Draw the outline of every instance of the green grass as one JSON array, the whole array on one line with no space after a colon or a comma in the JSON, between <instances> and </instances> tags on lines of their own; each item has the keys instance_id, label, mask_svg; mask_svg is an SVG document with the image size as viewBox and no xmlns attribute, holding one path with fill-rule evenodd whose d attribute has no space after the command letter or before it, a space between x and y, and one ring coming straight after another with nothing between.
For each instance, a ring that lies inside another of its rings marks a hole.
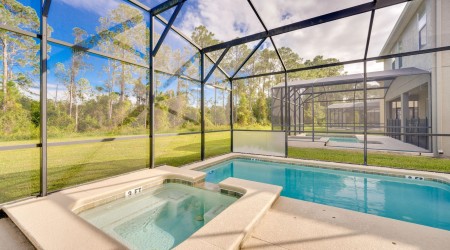
<instances>
[{"instance_id":1,"label":"green grass","mask_svg":"<svg viewBox=\"0 0 450 250\"><path fill-rule=\"evenodd\" d=\"M433 158L421 156L410 156L391 153L381 153L369 152L368 157L368 165L407 169L439 172L450 173L450 159L446 158ZM358 164L363 164L363 153L360 149L359 151L349 150L319 149L313 148L301 148L289 147L289 157L294 158L315 160L335 162Z\"/></svg>"},{"instance_id":2,"label":"green grass","mask_svg":"<svg viewBox=\"0 0 450 250\"><path fill-rule=\"evenodd\" d=\"M149 167L149 139L136 139L130 140L48 147L48 190L52 191L71 186L136 170ZM5 151L0 152L0 203L39 193L39 148ZM192 135L156 137L155 145L155 165L165 164L175 166L179 166L200 160L200 135ZM205 137L206 147L206 156L210 157L230 152L230 132L220 132L218 133L207 133Z\"/></svg>"},{"instance_id":3,"label":"green grass","mask_svg":"<svg viewBox=\"0 0 450 250\"><path fill-rule=\"evenodd\" d=\"M148 167L149 151L149 139L135 139L127 140L48 147L48 190L53 191L79 184L121 174ZM0 151L0 204L9 201L28 196L37 194L39 190L39 148ZM200 134L195 135L169 136L157 137L155 143L155 165L165 164L175 166L179 166L200 160ZM385 153L376 153L370 152L368 160L369 165L450 173L450 159L442 159ZM289 157L295 158L359 164L363 164L363 156L362 151L299 148L289 147ZM219 132L217 133L206 133L205 137L206 145L206 158L230 152L230 132Z\"/></svg>"}]
</instances>

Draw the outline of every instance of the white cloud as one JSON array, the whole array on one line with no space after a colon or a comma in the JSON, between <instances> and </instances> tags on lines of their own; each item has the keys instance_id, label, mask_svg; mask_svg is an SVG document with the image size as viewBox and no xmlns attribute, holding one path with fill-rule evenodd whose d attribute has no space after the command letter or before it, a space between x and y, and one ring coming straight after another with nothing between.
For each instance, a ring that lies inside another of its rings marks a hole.
<instances>
[{"instance_id":1,"label":"white cloud","mask_svg":"<svg viewBox=\"0 0 450 250\"><path fill-rule=\"evenodd\" d=\"M337 58L342 61L363 58L369 25L370 13L360 15L284 34L274 38L277 47L290 47L304 59L312 59L317 55ZM246 1L238 0L221 1L201 0L196 0L187 5L181 20L176 20L184 34L190 35L196 26L203 25L215 34L218 39L225 41L263 31L261 25ZM253 3L267 26L270 29L342 9L369 2L368 0L327 1L308 0L255 0ZM401 4L395 6L382 9L377 12L374 25L369 56L377 56L405 5ZM358 71L355 66L346 66L345 70L351 73ZM246 28L240 30L237 26Z\"/></svg>"},{"instance_id":2,"label":"white cloud","mask_svg":"<svg viewBox=\"0 0 450 250\"><path fill-rule=\"evenodd\" d=\"M217 39L225 41L263 31L263 27L262 26L246 1L238 0L219 1L203 0L196 0L198 1L193 1L184 8L188 8L184 13L183 19L179 22L184 33L190 35L196 26L202 25L206 26L211 31L215 34Z\"/></svg>"},{"instance_id":3,"label":"white cloud","mask_svg":"<svg viewBox=\"0 0 450 250\"><path fill-rule=\"evenodd\" d=\"M68 5L78 9L83 9L97 14L102 16L104 15L110 10L118 7L121 2L116 0L59 0L62 2Z\"/></svg>"}]
</instances>

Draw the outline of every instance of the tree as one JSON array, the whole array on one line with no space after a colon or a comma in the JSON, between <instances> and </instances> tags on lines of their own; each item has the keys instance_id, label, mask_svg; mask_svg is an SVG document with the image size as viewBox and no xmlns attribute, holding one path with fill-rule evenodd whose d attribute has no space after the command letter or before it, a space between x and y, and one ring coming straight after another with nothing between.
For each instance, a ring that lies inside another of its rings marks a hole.
<instances>
[{"instance_id":1,"label":"tree","mask_svg":"<svg viewBox=\"0 0 450 250\"><path fill-rule=\"evenodd\" d=\"M112 10L104 17L100 17L100 25L96 29L100 37L100 49L109 54L125 59L137 61L145 60L145 58L138 59L140 54L143 54L142 51L146 51L146 45L149 43L146 35L146 29L143 13L137 9L125 4L120 4L117 8ZM105 69L107 73L118 74L118 83L120 88L119 101L122 102L125 100L126 83L131 81L131 67L123 62L119 62L111 64L112 68ZM114 82L110 82L109 85L114 85ZM119 72L116 71L119 67Z\"/></svg>"},{"instance_id":2,"label":"tree","mask_svg":"<svg viewBox=\"0 0 450 250\"><path fill-rule=\"evenodd\" d=\"M72 117L73 105L77 98L77 79L80 73L88 69L89 65L86 62L87 56L88 56L86 52L73 46L71 57L71 62L69 66L66 70L68 71L69 80L67 88L68 89L69 105L69 116ZM75 27L73 30L73 35L75 38L75 44L83 44L86 40L87 32L82 29Z\"/></svg>"},{"instance_id":3,"label":"tree","mask_svg":"<svg viewBox=\"0 0 450 250\"><path fill-rule=\"evenodd\" d=\"M77 132L79 128L79 107L84 101L90 97L91 89L90 83L88 79L84 78L80 78L77 82L77 87L75 95L76 95L75 106L76 104L75 113L75 132Z\"/></svg>"},{"instance_id":4,"label":"tree","mask_svg":"<svg viewBox=\"0 0 450 250\"><path fill-rule=\"evenodd\" d=\"M0 29L0 47L2 53L0 58L3 64L2 73L2 94L0 97L2 100L2 108L4 112L9 108L7 107L14 104L10 103L8 92L9 82L13 83L18 79L12 69L17 65L24 67L30 67L32 73L37 73L39 67L38 54L39 46L33 38L6 31ZM0 7L0 24L11 27L16 27L38 33L40 25L38 16L33 8L24 5L15 0L2 0ZM21 77L29 78L26 80L30 82L29 75L22 74ZM21 85L20 87L26 88L30 85Z\"/></svg>"},{"instance_id":5,"label":"tree","mask_svg":"<svg viewBox=\"0 0 450 250\"><path fill-rule=\"evenodd\" d=\"M215 34L209 31L205 26L201 25L196 27L195 26L194 30L191 35L192 40L202 48L216 44L220 42L219 40L215 38Z\"/></svg>"}]
</instances>

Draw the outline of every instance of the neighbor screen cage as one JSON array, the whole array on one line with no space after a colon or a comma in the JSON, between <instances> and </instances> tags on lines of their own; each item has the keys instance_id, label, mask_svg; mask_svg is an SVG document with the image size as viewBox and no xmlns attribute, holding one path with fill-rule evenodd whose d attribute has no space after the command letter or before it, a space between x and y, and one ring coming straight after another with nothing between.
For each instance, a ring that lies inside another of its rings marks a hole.
<instances>
[{"instance_id":1,"label":"neighbor screen cage","mask_svg":"<svg viewBox=\"0 0 450 250\"><path fill-rule=\"evenodd\" d=\"M2 1L0 27L3 53L2 88L2 107L0 148L3 185L0 189L0 203L35 194L43 195L67 187L147 167L152 168L164 164L177 166L232 152L289 157L289 147L307 148L312 145L352 140L347 148L361 153L361 164L367 165L371 149L391 151L397 141L409 143L403 151L414 151L417 147L435 155L439 152L438 139L450 136L437 120L443 108L430 100L439 94L432 75L443 68L427 58L431 56L448 58L450 46L449 34L430 29L423 31L425 20L420 20L419 45L409 49L410 40L396 41L404 20L417 20L414 11L439 5L438 0L387 0L321 1L307 1L310 5L290 2L310 11L298 16L286 9L275 18L269 8L286 6L284 1L231 0L227 1L173 0L113 0L109 1L23 0ZM235 33L216 38L207 23L215 23L214 32L223 26L224 34L231 17L239 19L231 24ZM376 142L377 135L392 143L386 149ZM407 92L395 91L409 84L415 86ZM425 66L406 67L420 60ZM376 70L373 64L384 64L384 69ZM317 54L310 54L314 46L319 48ZM198 22L201 13L210 13L202 16L204 23ZM346 53L337 53L344 48L352 49ZM386 26L392 27L388 32L382 30ZM379 37L382 32L387 37L383 40Z\"/></svg>"}]
</instances>

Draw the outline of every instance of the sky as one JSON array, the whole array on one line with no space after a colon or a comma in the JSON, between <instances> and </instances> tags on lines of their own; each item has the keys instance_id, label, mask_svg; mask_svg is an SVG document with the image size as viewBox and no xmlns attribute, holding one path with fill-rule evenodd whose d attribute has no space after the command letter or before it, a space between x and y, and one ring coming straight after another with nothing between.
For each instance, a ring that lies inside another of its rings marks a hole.
<instances>
[{"instance_id":1,"label":"sky","mask_svg":"<svg viewBox=\"0 0 450 250\"><path fill-rule=\"evenodd\" d=\"M306 60L311 59L318 55L337 58L342 61L363 58L369 23L370 13L365 13L360 15L276 36L274 40L277 47L290 47ZM219 1L203 0L187 0L177 18L174 25L189 37L196 26L205 25L220 41L226 41L264 31L263 27L246 0L223 0ZM96 34L95 28L98 24L98 19L125 1L117 0L53 0L49 23L55 30L53 37L69 42L73 42L71 29L76 26L84 29L90 34ZM266 25L270 29L296 22L320 15L369 2L369 0L345 0L341 1L327 0L254 0L253 3ZM401 4L376 11L376 14L369 52L369 56L377 56L405 5ZM167 41L171 46L181 48L187 44L174 34ZM164 0L140 0L152 8ZM168 20L173 12L172 8L161 15ZM157 33L162 32L163 28L159 23L155 25ZM267 42L264 46L268 46Z\"/></svg>"},{"instance_id":2,"label":"sky","mask_svg":"<svg viewBox=\"0 0 450 250\"><path fill-rule=\"evenodd\" d=\"M337 58L342 61L363 58L370 18L370 12L360 15L288 33L274 37L274 41L277 47L288 47L305 59L311 59L320 54L329 57ZM263 27L253 12L246 0L227 0L221 1L199 0L188 0L188 5L184 6L174 25L180 29L186 34L191 34L196 26L203 25L213 32L219 40L226 41L264 31ZM369 2L368 0L345 0L341 1L327 0L301 0L254 0L253 3L267 27L271 29L353 6ZM389 35L405 5L401 4L383 9L376 12L373 30L369 52L369 56L377 56ZM359 67L350 65L345 68L350 73L359 73ZM379 65L371 70L382 70Z\"/></svg>"},{"instance_id":3,"label":"sky","mask_svg":"<svg viewBox=\"0 0 450 250\"><path fill-rule=\"evenodd\" d=\"M363 58L368 29L370 14L365 13L356 16L276 36L274 40L277 47L288 47L305 59L311 59L318 55L336 58L343 61ZM223 0L219 1L205 0L187 0L173 25L189 37L196 26L203 25L215 34L216 38L222 41L226 41L264 31L263 27L246 0ZM116 0L52 0L48 23L53 29L52 37L66 42L73 43L72 28L79 27L86 30L88 34L92 35L97 33L96 29L99 25L99 20L122 3L132 6L128 1ZM368 2L370 0L343 0L339 1L329 0L253 0L253 4L260 14L264 22L269 29L296 22L341 9ZM369 53L369 57L378 55L388 36L405 5L401 4L376 11ZM54 67L57 61L68 62L70 55L70 50L54 46L49 63L50 72ZM189 44L171 31L165 42L171 47L181 49ZM104 81L104 77L91 71L85 77L92 79L91 84L99 85ZM348 74L362 72L362 64L344 66ZM24 4L39 10L39 0L18 0ZM92 59L93 67L99 71L106 60ZM165 0L140 0L152 8ZM369 71L375 71L382 70L382 62L377 65L370 64ZM54 74L49 74L49 86L56 86L56 79ZM155 28L158 33L162 33L163 25L156 23ZM161 14L164 18L169 19L173 9ZM145 13L145 25L149 25L149 16ZM271 46L267 40L261 48ZM250 47L255 46L253 42Z\"/></svg>"}]
</instances>

